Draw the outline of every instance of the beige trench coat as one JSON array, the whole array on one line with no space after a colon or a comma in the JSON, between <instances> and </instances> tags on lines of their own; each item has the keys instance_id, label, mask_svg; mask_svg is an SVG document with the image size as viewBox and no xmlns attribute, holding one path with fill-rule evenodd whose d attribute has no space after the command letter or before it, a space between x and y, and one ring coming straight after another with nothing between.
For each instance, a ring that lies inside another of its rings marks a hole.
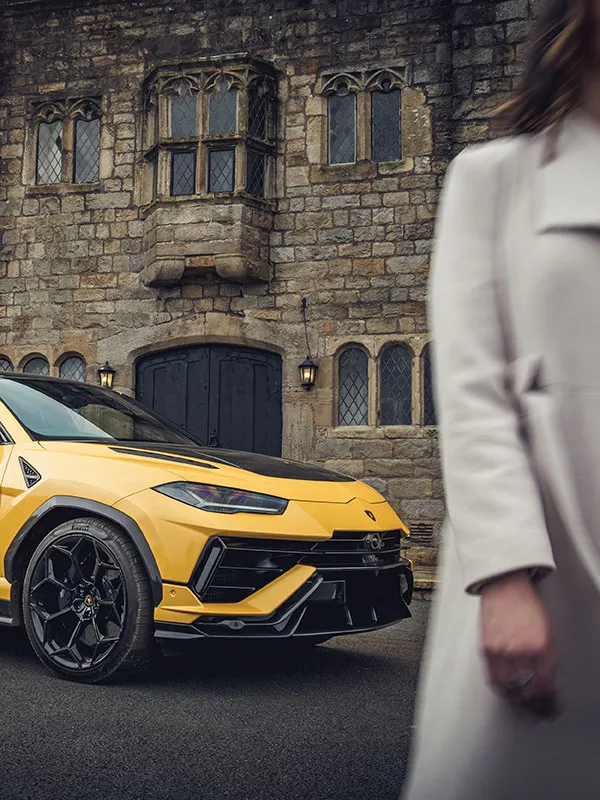
<instances>
[{"instance_id":1,"label":"beige trench coat","mask_svg":"<svg viewBox=\"0 0 600 800\"><path fill-rule=\"evenodd\" d=\"M600 796L600 125L577 111L563 123L556 137L546 133L497 141L464 151L451 166L443 193L432 272L430 306L448 512L442 555L441 586L434 603L418 704L412 766L403 797L407 800L598 800ZM538 588L551 617L560 656L560 684L564 714L555 722L537 722L516 712L488 688L478 645L478 585L487 578L527 566L539 570Z\"/></svg>"}]
</instances>

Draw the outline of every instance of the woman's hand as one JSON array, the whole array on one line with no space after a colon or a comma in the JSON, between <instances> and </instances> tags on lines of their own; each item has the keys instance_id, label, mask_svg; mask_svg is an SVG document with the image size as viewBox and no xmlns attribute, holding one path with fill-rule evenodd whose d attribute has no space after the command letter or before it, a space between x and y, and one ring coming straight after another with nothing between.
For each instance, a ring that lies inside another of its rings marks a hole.
<instances>
[{"instance_id":1,"label":"woman's hand","mask_svg":"<svg viewBox=\"0 0 600 800\"><path fill-rule=\"evenodd\" d=\"M528 571L522 571L503 576L484 585L481 590L481 647L487 666L490 681L494 689L503 696L541 716L553 716L556 712L556 661L548 616L533 586Z\"/></svg>"}]
</instances>

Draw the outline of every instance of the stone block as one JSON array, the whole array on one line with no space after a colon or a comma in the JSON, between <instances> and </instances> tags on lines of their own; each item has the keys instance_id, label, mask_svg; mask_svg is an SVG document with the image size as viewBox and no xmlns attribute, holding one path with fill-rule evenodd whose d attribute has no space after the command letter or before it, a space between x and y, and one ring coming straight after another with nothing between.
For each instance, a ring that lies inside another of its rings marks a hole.
<instances>
[{"instance_id":1,"label":"stone block","mask_svg":"<svg viewBox=\"0 0 600 800\"><path fill-rule=\"evenodd\" d=\"M424 500L410 499L400 501L400 508L403 515L408 518L414 520L440 520L444 518L445 514L445 507L444 502L438 499L426 499ZM390 481L389 486L389 492L393 494L394 490L392 485L394 481Z\"/></svg>"},{"instance_id":2,"label":"stone block","mask_svg":"<svg viewBox=\"0 0 600 800\"><path fill-rule=\"evenodd\" d=\"M332 460L328 460L324 463L325 468L341 474L356 478L362 477L363 471L363 462L359 460L341 459L334 459Z\"/></svg>"},{"instance_id":3,"label":"stone block","mask_svg":"<svg viewBox=\"0 0 600 800\"><path fill-rule=\"evenodd\" d=\"M309 183L309 168L306 166L299 166L297 167L288 167L286 170L286 181L288 186L307 186Z\"/></svg>"},{"instance_id":4,"label":"stone block","mask_svg":"<svg viewBox=\"0 0 600 800\"><path fill-rule=\"evenodd\" d=\"M507 0L504 2L499 2L495 3L495 17L498 22L517 19L522 20L526 20L530 18L529 5L529 0Z\"/></svg>"},{"instance_id":5,"label":"stone block","mask_svg":"<svg viewBox=\"0 0 600 800\"><path fill-rule=\"evenodd\" d=\"M364 463L364 472L365 476L395 479L402 477L412 477L414 473L414 468L411 460L403 460L392 458L378 458L376 459L367 459Z\"/></svg>"},{"instance_id":6,"label":"stone block","mask_svg":"<svg viewBox=\"0 0 600 800\"><path fill-rule=\"evenodd\" d=\"M109 192L105 193L91 194L86 196L85 201L86 208L91 209L128 208L131 202L131 195L127 192Z\"/></svg>"}]
</instances>

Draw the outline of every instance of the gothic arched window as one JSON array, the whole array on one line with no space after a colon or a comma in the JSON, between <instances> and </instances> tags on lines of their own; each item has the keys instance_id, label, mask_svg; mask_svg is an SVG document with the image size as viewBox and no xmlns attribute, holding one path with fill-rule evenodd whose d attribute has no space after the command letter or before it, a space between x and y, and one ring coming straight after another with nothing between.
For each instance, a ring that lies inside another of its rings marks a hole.
<instances>
[{"instance_id":1,"label":"gothic arched window","mask_svg":"<svg viewBox=\"0 0 600 800\"><path fill-rule=\"evenodd\" d=\"M360 347L350 347L340 355L338 363L338 425L368 425L368 356Z\"/></svg>"},{"instance_id":2,"label":"gothic arched window","mask_svg":"<svg viewBox=\"0 0 600 800\"><path fill-rule=\"evenodd\" d=\"M387 345L380 355L380 425L412 425L412 354L408 346L403 343Z\"/></svg>"},{"instance_id":3,"label":"gothic arched window","mask_svg":"<svg viewBox=\"0 0 600 800\"><path fill-rule=\"evenodd\" d=\"M23 373L38 375L49 375L49 362L45 357L39 356L34 356L26 362L23 368Z\"/></svg>"},{"instance_id":4,"label":"gothic arched window","mask_svg":"<svg viewBox=\"0 0 600 800\"><path fill-rule=\"evenodd\" d=\"M357 140L357 117L356 94L350 91L348 83L340 81L333 93L328 96L328 158L329 164L339 164L352 163L356 162Z\"/></svg>"},{"instance_id":5,"label":"gothic arched window","mask_svg":"<svg viewBox=\"0 0 600 800\"><path fill-rule=\"evenodd\" d=\"M59 370L59 377L75 381L85 382L86 372L86 364L84 360L81 356L74 355L68 357L61 362Z\"/></svg>"}]
</instances>

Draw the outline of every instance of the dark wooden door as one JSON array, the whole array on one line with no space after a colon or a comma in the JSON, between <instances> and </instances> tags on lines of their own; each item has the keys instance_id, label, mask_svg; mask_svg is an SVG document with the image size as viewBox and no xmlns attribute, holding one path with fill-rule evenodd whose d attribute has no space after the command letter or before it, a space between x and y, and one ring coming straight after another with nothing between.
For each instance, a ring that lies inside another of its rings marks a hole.
<instances>
[{"instance_id":1,"label":"dark wooden door","mask_svg":"<svg viewBox=\"0 0 600 800\"><path fill-rule=\"evenodd\" d=\"M281 455L281 358L275 354L255 349L222 345L201 345L161 352L144 357L138 361L136 373L136 396L141 402L165 416L211 446L250 451L272 455Z\"/></svg>"}]
</instances>

